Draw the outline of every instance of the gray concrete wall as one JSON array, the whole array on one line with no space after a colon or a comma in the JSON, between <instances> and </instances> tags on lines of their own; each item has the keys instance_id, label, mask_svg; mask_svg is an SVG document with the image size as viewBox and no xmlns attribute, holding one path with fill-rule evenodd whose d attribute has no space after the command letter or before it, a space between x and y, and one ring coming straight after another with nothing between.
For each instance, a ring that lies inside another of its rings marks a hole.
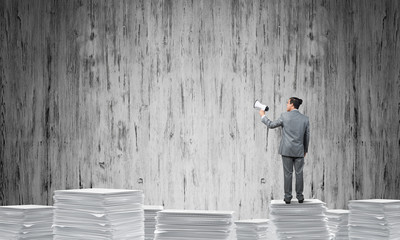
<instances>
[{"instance_id":1,"label":"gray concrete wall","mask_svg":"<svg viewBox=\"0 0 400 240\"><path fill-rule=\"evenodd\" d=\"M311 144L305 167L305 197L324 200L330 208L347 208L347 200L366 198L400 198L400 120L400 4L397 0L377 1L330 1L320 0L292 1L204 1L121 1L28 1L0 0L0 95L0 204L52 204L52 191L59 189L99 187L144 189L146 204L162 204L169 208L235 210L237 219L267 217L269 200L283 198L282 169L278 149L280 130L268 130L260 121L258 113L251 107L256 98L270 106L269 116L274 120L284 111L288 97L297 96L305 100L300 110L311 118Z\"/></svg>"}]
</instances>

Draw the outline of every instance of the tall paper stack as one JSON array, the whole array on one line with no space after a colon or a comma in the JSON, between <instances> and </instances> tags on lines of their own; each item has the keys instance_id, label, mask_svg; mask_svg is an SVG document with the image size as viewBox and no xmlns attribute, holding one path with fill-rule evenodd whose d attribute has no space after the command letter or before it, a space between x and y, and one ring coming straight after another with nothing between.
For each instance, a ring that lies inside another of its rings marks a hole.
<instances>
[{"instance_id":1,"label":"tall paper stack","mask_svg":"<svg viewBox=\"0 0 400 240\"><path fill-rule=\"evenodd\" d=\"M113 239L144 239L144 224L143 201L143 195L142 191L132 190L108 189L78 189L74 190L63 190L55 191L54 196L54 227L53 231L55 240L62 239L83 239L88 240Z\"/></svg>"},{"instance_id":2,"label":"tall paper stack","mask_svg":"<svg viewBox=\"0 0 400 240\"><path fill-rule=\"evenodd\" d=\"M16 206L6 206L0 207L0 239L36 239L49 240L53 239L52 229L53 217L53 207L49 206L33 205L20 205Z\"/></svg>"},{"instance_id":3,"label":"tall paper stack","mask_svg":"<svg viewBox=\"0 0 400 240\"><path fill-rule=\"evenodd\" d=\"M317 199L306 199L303 203L299 204L296 200L292 200L292 204L287 204L282 200L272 200L270 206L270 219L276 227L276 231L278 239L306 239L310 240L314 239L319 240L330 238L325 212L326 210L325 203Z\"/></svg>"},{"instance_id":4,"label":"tall paper stack","mask_svg":"<svg viewBox=\"0 0 400 240\"><path fill-rule=\"evenodd\" d=\"M349 235L350 239L372 239L376 240L389 239L400 239L400 200L372 199L367 200L355 200L349 201Z\"/></svg>"},{"instance_id":5,"label":"tall paper stack","mask_svg":"<svg viewBox=\"0 0 400 240\"><path fill-rule=\"evenodd\" d=\"M228 239L232 230L233 220L233 212L223 211L209 211L187 210L164 210L157 213L157 224L155 234L155 240L186 239L196 240L207 239Z\"/></svg>"},{"instance_id":6,"label":"tall paper stack","mask_svg":"<svg viewBox=\"0 0 400 240\"><path fill-rule=\"evenodd\" d=\"M243 220L235 221L236 228L236 232L237 240L266 240L267 238L268 222L270 221L267 219L253 219L251 220Z\"/></svg>"},{"instance_id":7,"label":"tall paper stack","mask_svg":"<svg viewBox=\"0 0 400 240\"><path fill-rule=\"evenodd\" d=\"M349 210L334 209L330 209L326 211L326 215L328 220L328 224L329 230L335 240L349 240L348 224Z\"/></svg>"},{"instance_id":8,"label":"tall paper stack","mask_svg":"<svg viewBox=\"0 0 400 240\"><path fill-rule=\"evenodd\" d=\"M145 240L153 240L154 238L154 234L156 227L156 220L157 212L161 211L163 210L163 206L156 206L144 205L144 216L145 220L144 222L145 236Z\"/></svg>"}]
</instances>

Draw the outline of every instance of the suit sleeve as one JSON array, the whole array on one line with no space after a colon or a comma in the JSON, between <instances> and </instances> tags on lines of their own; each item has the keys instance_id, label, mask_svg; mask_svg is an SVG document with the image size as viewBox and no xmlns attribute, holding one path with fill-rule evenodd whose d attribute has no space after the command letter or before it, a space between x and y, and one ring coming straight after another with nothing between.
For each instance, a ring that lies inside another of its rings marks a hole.
<instances>
[{"instance_id":1,"label":"suit sleeve","mask_svg":"<svg viewBox=\"0 0 400 240\"><path fill-rule=\"evenodd\" d=\"M261 119L261 120L267 127L272 129L278 127L283 126L282 114L280 117L278 117L280 118L274 121L271 121L265 114Z\"/></svg>"},{"instance_id":2,"label":"suit sleeve","mask_svg":"<svg viewBox=\"0 0 400 240\"><path fill-rule=\"evenodd\" d=\"M306 126L304 137L304 152L307 153L308 151L309 142L310 138L310 130L309 121L307 121Z\"/></svg>"}]
</instances>

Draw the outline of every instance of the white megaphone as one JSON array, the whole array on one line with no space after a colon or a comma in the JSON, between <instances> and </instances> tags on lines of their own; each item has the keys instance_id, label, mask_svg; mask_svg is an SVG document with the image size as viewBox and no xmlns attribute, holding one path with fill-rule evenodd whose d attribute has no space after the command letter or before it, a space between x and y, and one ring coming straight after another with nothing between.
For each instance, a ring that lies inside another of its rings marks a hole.
<instances>
[{"instance_id":1,"label":"white megaphone","mask_svg":"<svg viewBox=\"0 0 400 240\"><path fill-rule=\"evenodd\" d=\"M269 109L269 107L261 103L257 100L256 100L254 104L254 108L256 108L261 110L268 111Z\"/></svg>"}]
</instances>

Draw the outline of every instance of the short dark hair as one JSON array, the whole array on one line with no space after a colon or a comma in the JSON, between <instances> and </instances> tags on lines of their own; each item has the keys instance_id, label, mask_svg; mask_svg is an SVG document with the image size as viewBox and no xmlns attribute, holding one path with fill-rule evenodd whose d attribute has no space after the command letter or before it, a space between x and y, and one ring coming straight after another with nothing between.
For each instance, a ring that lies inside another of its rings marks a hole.
<instances>
[{"instance_id":1,"label":"short dark hair","mask_svg":"<svg viewBox=\"0 0 400 240\"><path fill-rule=\"evenodd\" d=\"M302 104L303 100L296 97L291 97L290 100L290 104L293 104L296 109L298 109L301 104Z\"/></svg>"}]
</instances>

